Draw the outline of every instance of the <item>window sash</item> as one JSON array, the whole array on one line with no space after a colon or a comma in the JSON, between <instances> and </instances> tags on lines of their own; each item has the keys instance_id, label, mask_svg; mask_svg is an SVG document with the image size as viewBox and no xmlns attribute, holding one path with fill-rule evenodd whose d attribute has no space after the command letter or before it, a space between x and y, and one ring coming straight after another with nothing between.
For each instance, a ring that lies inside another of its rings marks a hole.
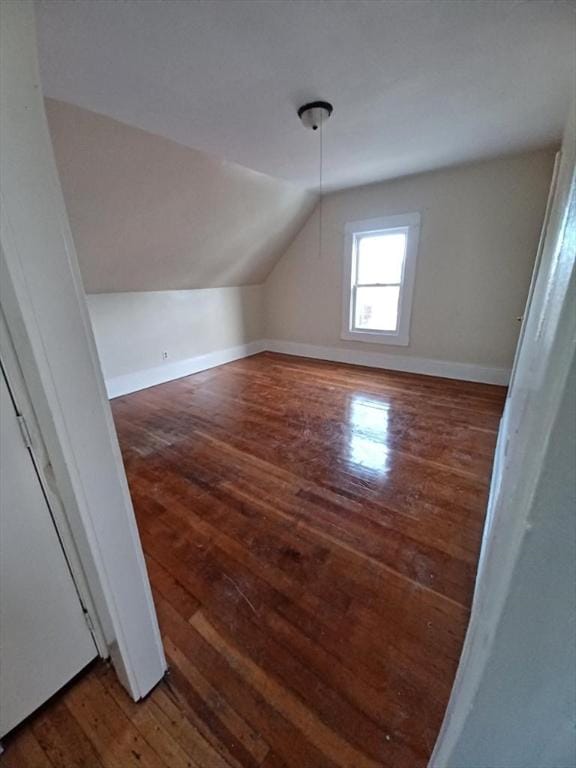
<instances>
[{"instance_id":1,"label":"window sash","mask_svg":"<svg viewBox=\"0 0 576 768\"><path fill-rule=\"evenodd\" d=\"M401 273L399 282L381 283L381 285L398 285L404 283L406 259L408 247L408 240L410 232L410 227L402 226L390 226L358 232L353 234L352 251L353 266L352 273L352 284L357 286L372 285L368 283L359 283L360 261L360 244L362 240L382 236L399 234L404 236L404 250Z\"/></svg>"},{"instance_id":2,"label":"window sash","mask_svg":"<svg viewBox=\"0 0 576 768\"><path fill-rule=\"evenodd\" d=\"M373 334L390 335L394 335L398 333L400 319L402 296L402 283L388 283L384 284L361 284L353 285L351 290L350 311L350 317L349 330L352 332L359 332ZM362 288L384 288L386 287L399 288L399 293L396 320L396 328L392 330L388 329L368 329L357 324L357 289Z\"/></svg>"},{"instance_id":3,"label":"window sash","mask_svg":"<svg viewBox=\"0 0 576 768\"><path fill-rule=\"evenodd\" d=\"M398 333L400 321L403 287L405 275L406 255L408 246L409 228L403 226L385 228L354 233L352 258L353 262L350 302L349 328L350 332L359 331L373 334L394 335ZM359 250L359 244L362 239L381 235L398 234L399 232L405 236L405 250L402 265L401 278L399 282L379 283L358 283L358 276L360 267ZM395 287L399 288L399 297L396 320L396 326L395 330L375 329L368 330L356 324L357 312L357 288Z\"/></svg>"},{"instance_id":4,"label":"window sash","mask_svg":"<svg viewBox=\"0 0 576 768\"><path fill-rule=\"evenodd\" d=\"M397 334L399 329L401 300L401 284L381 286L354 286L351 307L353 314L351 318L352 327L350 331L364 333L390 335ZM370 304L372 311L380 318L380 322L386 324L372 326L366 323L362 324L360 309L362 305L359 301L359 294L364 288L371 292L374 299L374 290L383 292L385 295L381 298L395 302L395 308L386 303L378 305ZM390 291L392 291L393 296L387 295Z\"/></svg>"}]
</instances>

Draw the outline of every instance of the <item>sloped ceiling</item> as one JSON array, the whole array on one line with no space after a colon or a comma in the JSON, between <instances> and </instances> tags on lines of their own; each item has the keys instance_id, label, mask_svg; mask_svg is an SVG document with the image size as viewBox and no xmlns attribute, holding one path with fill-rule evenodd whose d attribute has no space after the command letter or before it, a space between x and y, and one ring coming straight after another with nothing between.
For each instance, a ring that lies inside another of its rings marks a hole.
<instances>
[{"instance_id":1,"label":"sloped ceiling","mask_svg":"<svg viewBox=\"0 0 576 768\"><path fill-rule=\"evenodd\" d=\"M313 98L332 100L336 110L325 131L326 187L341 188L558 143L574 87L576 3L572 0L193 0L44 0L37 5L43 87L47 96L70 102L257 170L311 187L316 183L318 136L303 130L296 117L296 107Z\"/></svg>"},{"instance_id":2,"label":"sloped ceiling","mask_svg":"<svg viewBox=\"0 0 576 768\"><path fill-rule=\"evenodd\" d=\"M86 292L91 293L248 285L261 283L313 209L316 197L302 188L228 162L73 105L46 98L46 109L61 181Z\"/></svg>"}]
</instances>

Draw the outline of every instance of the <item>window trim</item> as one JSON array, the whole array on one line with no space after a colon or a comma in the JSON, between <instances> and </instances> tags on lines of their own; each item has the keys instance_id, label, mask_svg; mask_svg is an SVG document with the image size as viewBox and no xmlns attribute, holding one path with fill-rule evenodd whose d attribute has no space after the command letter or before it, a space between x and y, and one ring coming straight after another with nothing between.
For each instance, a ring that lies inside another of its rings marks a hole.
<instances>
[{"instance_id":1,"label":"window trim","mask_svg":"<svg viewBox=\"0 0 576 768\"><path fill-rule=\"evenodd\" d=\"M342 287L342 318L341 339L391 345L408 346L410 338L410 329L413 297L417 262L421 217L419 212L408 213L350 222L345 225L345 240ZM355 252L356 238L360 235L380 232L384 230L403 230L407 232L406 252L400 289L397 331L357 330L353 329L354 313L354 298L353 269L355 261Z\"/></svg>"}]
</instances>

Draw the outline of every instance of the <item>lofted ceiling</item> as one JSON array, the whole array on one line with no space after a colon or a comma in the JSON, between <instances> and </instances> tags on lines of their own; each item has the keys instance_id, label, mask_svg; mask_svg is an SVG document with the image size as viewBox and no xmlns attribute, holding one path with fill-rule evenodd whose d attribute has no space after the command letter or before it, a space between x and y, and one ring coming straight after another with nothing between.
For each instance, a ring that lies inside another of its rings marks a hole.
<instances>
[{"instance_id":1,"label":"lofted ceiling","mask_svg":"<svg viewBox=\"0 0 576 768\"><path fill-rule=\"evenodd\" d=\"M46 112L64 196L86 293L180 289L261 284L313 209L317 196L299 187L184 146L79 107L46 98Z\"/></svg>"},{"instance_id":2,"label":"lofted ceiling","mask_svg":"<svg viewBox=\"0 0 576 768\"><path fill-rule=\"evenodd\" d=\"M42 77L46 95L98 112L139 128L267 174L311 187L317 183L317 135L302 129L295 112L301 103L318 98L333 101L336 110L325 130L326 186L337 189L557 142L560 136L575 78L574 32L576 4L562 0L180 0L40 0L37 5Z\"/></svg>"}]
</instances>

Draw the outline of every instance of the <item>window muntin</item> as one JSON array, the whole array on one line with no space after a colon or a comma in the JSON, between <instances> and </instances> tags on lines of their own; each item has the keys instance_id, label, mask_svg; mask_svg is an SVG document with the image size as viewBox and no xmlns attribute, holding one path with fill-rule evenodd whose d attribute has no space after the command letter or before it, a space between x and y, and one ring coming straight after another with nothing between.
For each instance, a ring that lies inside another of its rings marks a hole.
<instances>
[{"instance_id":1,"label":"window muntin","mask_svg":"<svg viewBox=\"0 0 576 768\"><path fill-rule=\"evenodd\" d=\"M411 303L414 279L420 216L415 213L362 222L357 222L347 225L344 296L344 318L342 338L391 344L408 344Z\"/></svg>"}]
</instances>

